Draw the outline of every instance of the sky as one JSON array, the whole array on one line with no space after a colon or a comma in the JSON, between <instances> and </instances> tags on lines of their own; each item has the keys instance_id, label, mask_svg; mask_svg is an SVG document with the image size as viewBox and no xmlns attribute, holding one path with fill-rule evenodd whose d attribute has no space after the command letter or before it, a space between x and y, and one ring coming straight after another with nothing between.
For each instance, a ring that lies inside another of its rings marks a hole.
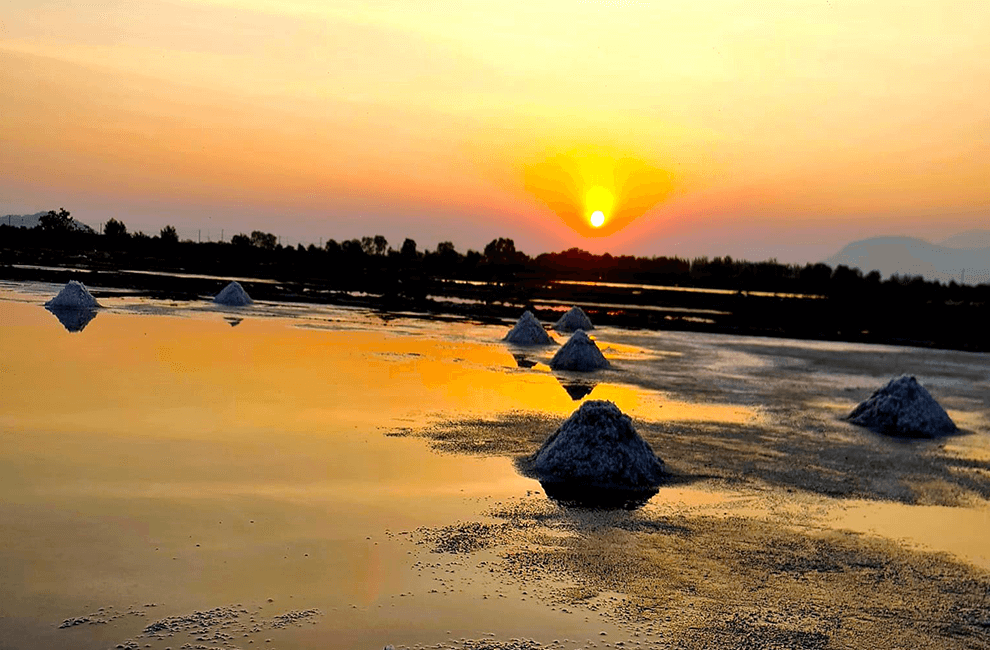
<instances>
[{"instance_id":1,"label":"sky","mask_svg":"<svg viewBox=\"0 0 990 650\"><path fill-rule=\"evenodd\" d=\"M853 240L882 235L917 236L935 241L990 224L990 15L985 1L721 0L678 2L518 0L451 2L312 0L6 0L0 20L0 214L24 214L65 206L78 220L96 226L112 217L151 235L172 223L183 237L208 239L261 229L291 244L383 234L396 249L409 236L423 249L451 240L461 252L507 236L528 254L578 247L611 254L713 256L801 263L822 260ZM601 228L588 225L596 209L606 218Z\"/></svg>"}]
</instances>

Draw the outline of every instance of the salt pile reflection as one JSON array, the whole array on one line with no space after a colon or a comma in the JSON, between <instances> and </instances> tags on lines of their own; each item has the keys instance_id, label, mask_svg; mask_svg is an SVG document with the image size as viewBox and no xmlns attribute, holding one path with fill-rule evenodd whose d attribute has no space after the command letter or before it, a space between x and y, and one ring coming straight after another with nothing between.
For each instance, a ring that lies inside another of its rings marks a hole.
<instances>
[{"instance_id":1,"label":"salt pile reflection","mask_svg":"<svg viewBox=\"0 0 990 650\"><path fill-rule=\"evenodd\" d=\"M67 331L75 333L80 332L96 317L97 313L96 309L74 308L64 308L60 307L46 306L46 309L55 316Z\"/></svg>"}]
</instances>

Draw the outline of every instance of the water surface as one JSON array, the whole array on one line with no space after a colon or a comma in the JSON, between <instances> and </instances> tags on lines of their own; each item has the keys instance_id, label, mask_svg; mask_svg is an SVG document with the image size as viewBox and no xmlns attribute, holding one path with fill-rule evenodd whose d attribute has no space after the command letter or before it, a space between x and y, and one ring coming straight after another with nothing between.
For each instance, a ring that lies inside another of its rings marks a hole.
<instances>
[{"instance_id":1,"label":"water surface","mask_svg":"<svg viewBox=\"0 0 990 650\"><path fill-rule=\"evenodd\" d=\"M392 316L325 306L263 303L241 310L137 298L109 290L99 297L105 308L79 332L70 332L40 305L59 289L51 285L6 283L0 293L0 396L0 648L106 648L135 637L153 620L237 603L263 617L319 609L299 625L253 632L223 647L365 648L481 637L589 640L620 633L615 622L589 610L573 613L503 585L481 556L437 558L417 551L410 531L446 527L461 521L492 521L488 510L500 503L544 498L537 482L518 475L507 455L438 453L426 438L385 436L393 430L418 430L444 421L502 418L521 413L563 419L585 399L610 399L640 424L669 432L738 427L768 432L819 418L841 436L863 435L836 419L885 372L876 359L891 358L899 370L932 369L931 383L944 392L952 415L968 427L968 436L943 442L944 452L971 461L988 460L985 356L899 348L602 329L595 336L616 368L590 377L550 372L545 364L555 349L518 351L499 342L505 327ZM989 528L987 503L976 500L968 507L924 506L786 492L782 486L701 482L664 488L645 508L646 515L736 516L853 531L895 539L906 546L944 551L974 566L990 567L982 540ZM110 623L58 629L63 620L99 612ZM178 647L194 637L141 638L153 648ZM758 437L731 453L753 454ZM785 465L786 454L759 453ZM576 382L591 390L565 390Z\"/></svg>"}]
</instances>

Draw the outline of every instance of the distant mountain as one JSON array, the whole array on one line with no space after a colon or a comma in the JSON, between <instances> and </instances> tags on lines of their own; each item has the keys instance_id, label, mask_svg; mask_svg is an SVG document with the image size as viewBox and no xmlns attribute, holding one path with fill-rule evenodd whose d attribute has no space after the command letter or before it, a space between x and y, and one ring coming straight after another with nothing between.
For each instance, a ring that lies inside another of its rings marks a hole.
<instances>
[{"instance_id":1,"label":"distant mountain","mask_svg":"<svg viewBox=\"0 0 990 650\"><path fill-rule=\"evenodd\" d=\"M947 283L953 280L970 284L990 283L990 244L983 246L961 246L962 241L968 244L982 244L981 237L990 237L990 231L971 231L948 238L939 245L920 239L904 237L880 237L853 242L834 255L824 261L831 266L843 265L858 268L866 273L877 269L885 279L895 274L915 276L920 275L926 279ZM956 246L948 246L945 242L952 242Z\"/></svg>"},{"instance_id":2,"label":"distant mountain","mask_svg":"<svg viewBox=\"0 0 990 650\"><path fill-rule=\"evenodd\" d=\"M990 248L990 230L972 230L954 235L937 243L941 246L959 249L971 249Z\"/></svg>"},{"instance_id":3,"label":"distant mountain","mask_svg":"<svg viewBox=\"0 0 990 650\"><path fill-rule=\"evenodd\" d=\"M0 225L8 225L16 227L33 228L39 225L41 216L48 214L48 210L29 215L6 215L0 218ZM97 232L89 226L73 219L72 222L78 230L91 233Z\"/></svg>"}]
</instances>

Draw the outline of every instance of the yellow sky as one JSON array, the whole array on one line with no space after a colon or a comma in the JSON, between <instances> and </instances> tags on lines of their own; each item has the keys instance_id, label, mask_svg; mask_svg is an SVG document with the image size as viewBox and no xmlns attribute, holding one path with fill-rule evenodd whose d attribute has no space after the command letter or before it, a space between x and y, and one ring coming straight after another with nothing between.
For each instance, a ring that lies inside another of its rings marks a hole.
<instances>
[{"instance_id":1,"label":"yellow sky","mask_svg":"<svg viewBox=\"0 0 990 650\"><path fill-rule=\"evenodd\" d=\"M598 251L788 259L825 256L853 238L877 234L910 234L937 238L986 224L990 211L990 7L984 2L740 2L470 2L466 3L176 0L79 1L9 0L0 20L0 215L66 206L78 219L95 224L112 216L152 233L165 224L233 232L261 227L295 242L383 233L396 245L407 235L427 246L452 238L461 250L507 235L530 254L575 245ZM526 170L590 146L669 173L673 189L655 207L614 234L589 240L569 226L526 188Z\"/></svg>"}]
</instances>

